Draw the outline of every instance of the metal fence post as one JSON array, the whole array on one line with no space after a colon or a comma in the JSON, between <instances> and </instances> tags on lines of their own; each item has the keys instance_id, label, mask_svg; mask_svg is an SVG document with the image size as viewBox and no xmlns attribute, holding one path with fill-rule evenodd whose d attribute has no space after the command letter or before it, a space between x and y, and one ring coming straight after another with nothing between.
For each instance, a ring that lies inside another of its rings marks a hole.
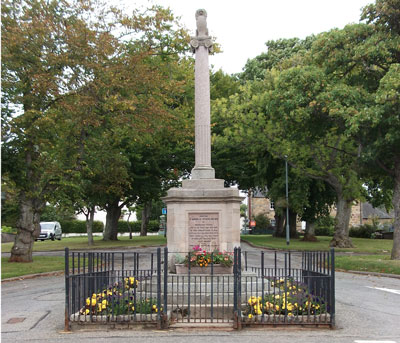
<instances>
[{"instance_id":1,"label":"metal fence post","mask_svg":"<svg viewBox=\"0 0 400 343\"><path fill-rule=\"evenodd\" d=\"M69 248L65 248L65 326L64 330L66 331L70 331L70 327L69 318L70 314L69 301L70 297L69 278Z\"/></svg>"},{"instance_id":2,"label":"metal fence post","mask_svg":"<svg viewBox=\"0 0 400 343\"><path fill-rule=\"evenodd\" d=\"M238 285L237 286L238 308L238 328L240 331L241 327L241 320L242 322L241 313L241 301L242 303L241 296L242 293L241 288L241 250L240 246L237 250L237 257L238 263L237 270L238 274L237 281Z\"/></svg>"},{"instance_id":3,"label":"metal fence post","mask_svg":"<svg viewBox=\"0 0 400 343\"><path fill-rule=\"evenodd\" d=\"M234 284L234 312L237 313L238 307L237 287L237 262L238 264L237 257L237 249L235 246L234 251L234 261L233 270L234 274L233 278Z\"/></svg>"},{"instance_id":4,"label":"metal fence post","mask_svg":"<svg viewBox=\"0 0 400 343\"><path fill-rule=\"evenodd\" d=\"M213 265L214 256L212 251L211 253L211 314L211 322L213 322L214 312L214 296L213 298L214 292L214 268L213 270L214 264Z\"/></svg>"},{"instance_id":5,"label":"metal fence post","mask_svg":"<svg viewBox=\"0 0 400 343\"><path fill-rule=\"evenodd\" d=\"M261 254L261 269L262 287L262 304L266 304L264 302L265 296L264 291L265 293L265 287L264 280L265 276L264 265L264 251L262 251ZM262 321L264 321L264 310L262 313Z\"/></svg>"},{"instance_id":6,"label":"metal fence post","mask_svg":"<svg viewBox=\"0 0 400 343\"><path fill-rule=\"evenodd\" d=\"M330 306L331 310L331 324L333 328L335 325L335 253L334 248L331 248L331 297L330 302L331 302Z\"/></svg>"},{"instance_id":7,"label":"metal fence post","mask_svg":"<svg viewBox=\"0 0 400 343\"><path fill-rule=\"evenodd\" d=\"M167 316L167 306L168 286L168 249L166 246L164 249L164 296L163 315L163 327L161 327L165 329L168 327Z\"/></svg>"},{"instance_id":8,"label":"metal fence post","mask_svg":"<svg viewBox=\"0 0 400 343\"><path fill-rule=\"evenodd\" d=\"M161 307L161 248L157 248L157 308L160 309ZM157 314L158 328L160 329L162 328L161 317L161 311L158 311Z\"/></svg>"}]
</instances>

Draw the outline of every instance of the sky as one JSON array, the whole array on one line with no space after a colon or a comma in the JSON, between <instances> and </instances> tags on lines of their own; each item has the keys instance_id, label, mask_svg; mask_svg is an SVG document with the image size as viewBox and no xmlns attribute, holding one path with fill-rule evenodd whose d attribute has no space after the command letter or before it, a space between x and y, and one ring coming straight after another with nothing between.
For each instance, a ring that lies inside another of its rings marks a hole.
<instances>
[{"instance_id":1,"label":"sky","mask_svg":"<svg viewBox=\"0 0 400 343\"><path fill-rule=\"evenodd\" d=\"M342 28L347 24L359 22L362 7L374 2L374 0L243 0L201 0L118 0L128 12L134 7L148 6L155 3L164 7L170 7L175 16L181 16L181 22L193 36L196 28L195 13L197 9L204 8L208 15L207 21L210 35L216 37L217 41L222 47L223 52L210 57L210 64L216 70L220 69L229 74L241 72L247 60L267 51L265 44L268 40L275 40L281 38L292 38L296 37L302 39L310 35L328 31L334 28Z\"/></svg>"}]
</instances>

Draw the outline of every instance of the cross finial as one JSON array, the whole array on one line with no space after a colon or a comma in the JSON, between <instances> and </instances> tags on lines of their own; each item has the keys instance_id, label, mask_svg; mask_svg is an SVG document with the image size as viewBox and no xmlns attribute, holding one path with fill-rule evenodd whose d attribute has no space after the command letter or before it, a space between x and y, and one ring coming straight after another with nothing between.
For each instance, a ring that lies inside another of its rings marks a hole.
<instances>
[{"instance_id":1,"label":"cross finial","mask_svg":"<svg viewBox=\"0 0 400 343\"><path fill-rule=\"evenodd\" d=\"M191 37L191 41L190 42L192 49L193 53L195 53L196 49L200 46L205 46L211 53L212 49L212 45L211 36L209 36L207 25L207 14L206 10L202 9L198 9L200 10L197 10L195 15L197 28L196 31L196 35L195 37Z\"/></svg>"}]
</instances>

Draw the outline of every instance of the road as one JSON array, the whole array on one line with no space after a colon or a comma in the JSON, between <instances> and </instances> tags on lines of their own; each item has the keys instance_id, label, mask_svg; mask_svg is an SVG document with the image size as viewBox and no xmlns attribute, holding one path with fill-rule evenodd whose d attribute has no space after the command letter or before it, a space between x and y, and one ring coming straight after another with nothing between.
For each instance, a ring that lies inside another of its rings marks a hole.
<instances>
[{"instance_id":1,"label":"road","mask_svg":"<svg viewBox=\"0 0 400 343\"><path fill-rule=\"evenodd\" d=\"M333 330L325 329L301 329L297 328L283 329L264 328L260 329L245 329L240 332L226 329L205 329L201 330L173 329L165 331L148 330L81 331L70 333L64 333L64 276L44 277L2 283L1 325L2 335L2 342L77 342L114 342L134 339L139 341L152 342L164 342L187 343L188 339L199 342L206 340L216 342L249 342L253 341L268 342L331 342L335 343L358 342L371 342L400 343L400 279L359 275L347 273L336 273L336 318L337 328Z\"/></svg>"}]
</instances>

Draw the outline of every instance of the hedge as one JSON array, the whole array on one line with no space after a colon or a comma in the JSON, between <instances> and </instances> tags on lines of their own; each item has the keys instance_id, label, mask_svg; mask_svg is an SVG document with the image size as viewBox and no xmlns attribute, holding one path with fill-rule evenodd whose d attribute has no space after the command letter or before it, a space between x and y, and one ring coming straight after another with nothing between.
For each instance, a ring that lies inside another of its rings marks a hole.
<instances>
[{"instance_id":1,"label":"hedge","mask_svg":"<svg viewBox=\"0 0 400 343\"><path fill-rule=\"evenodd\" d=\"M85 233L87 232L86 227L86 221L77 220L74 220L70 221L61 221L60 224L62 229L62 233ZM93 229L92 227L93 232L103 232L104 226L103 222L99 221L94 221L93 224Z\"/></svg>"},{"instance_id":2,"label":"hedge","mask_svg":"<svg viewBox=\"0 0 400 343\"><path fill-rule=\"evenodd\" d=\"M62 221L60 222L63 233L87 233L86 226L86 221L76 220L71 221ZM129 232L128 223L125 221L118 221L118 233L125 233ZM157 232L159 229L159 223L156 219L152 221L149 221L148 228L148 232ZM103 222L99 221L93 221L93 232L104 232L104 226ZM129 222L133 232L140 232L141 226L141 221Z\"/></svg>"},{"instance_id":3,"label":"hedge","mask_svg":"<svg viewBox=\"0 0 400 343\"><path fill-rule=\"evenodd\" d=\"M157 220L150 220L148 226L148 232L157 232L159 229L159 221ZM125 221L119 221L118 224L118 232L121 233L125 233L129 232L128 223ZM137 221L133 222L129 222L129 224L132 230L132 232L140 232L141 228L141 221Z\"/></svg>"},{"instance_id":4,"label":"hedge","mask_svg":"<svg viewBox=\"0 0 400 343\"><path fill-rule=\"evenodd\" d=\"M350 237L363 238L371 238L373 233L375 233L376 232L378 228L372 225L366 224L365 224L358 227L354 227L350 228L349 235Z\"/></svg>"},{"instance_id":5,"label":"hedge","mask_svg":"<svg viewBox=\"0 0 400 343\"><path fill-rule=\"evenodd\" d=\"M334 227L330 226L320 226L315 228L315 235L318 236L333 236L334 234Z\"/></svg>"}]
</instances>

